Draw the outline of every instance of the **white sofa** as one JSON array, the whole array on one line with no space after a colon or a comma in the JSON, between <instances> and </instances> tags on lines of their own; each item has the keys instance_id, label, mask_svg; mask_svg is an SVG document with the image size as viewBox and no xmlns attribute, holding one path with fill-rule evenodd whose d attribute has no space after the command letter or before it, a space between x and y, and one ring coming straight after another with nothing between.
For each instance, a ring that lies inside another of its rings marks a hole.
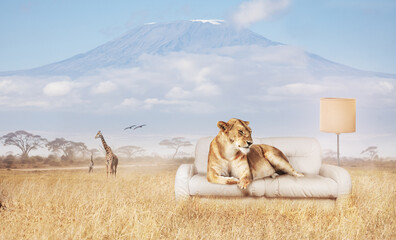
<instances>
[{"instance_id":1,"label":"white sofa","mask_svg":"<svg viewBox=\"0 0 396 240\"><path fill-rule=\"evenodd\" d=\"M175 194L176 200L191 196L233 196L275 197L298 198L330 198L335 199L347 195L351 193L351 179L349 173L344 169L340 167L332 165L322 164L321 155L321 148L319 143L315 138L299 137L288 137L258 138L254 139L254 144L266 144L274 146L281 150L288 158L290 163L298 172L302 172L305 176L301 178L297 178L286 174L273 178L270 177L253 181L246 190L241 190L235 185L227 185L215 184L208 182L206 177L208 156L210 143L214 137L206 137L200 139L197 143L195 151L195 160L193 164L183 164L178 168L175 179Z\"/></svg>"}]
</instances>

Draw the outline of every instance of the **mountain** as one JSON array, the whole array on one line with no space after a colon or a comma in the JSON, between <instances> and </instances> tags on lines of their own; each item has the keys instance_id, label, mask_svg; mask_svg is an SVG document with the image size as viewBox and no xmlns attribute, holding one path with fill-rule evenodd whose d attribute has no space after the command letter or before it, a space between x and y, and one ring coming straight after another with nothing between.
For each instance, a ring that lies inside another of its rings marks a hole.
<instances>
[{"instance_id":1,"label":"mountain","mask_svg":"<svg viewBox=\"0 0 396 240\"><path fill-rule=\"evenodd\" d=\"M281 44L269 40L247 29L242 29L238 30L231 25L218 21L176 21L178 22L147 24L135 28L119 38L108 42L88 52L77 55L65 60L40 67L34 69L4 73L1 75L14 75L18 74L27 75L58 75L77 76L101 68L122 68L136 66L138 57L144 54L159 54L164 55L171 52L178 52L183 51L191 53L200 53L209 49L240 45L251 45L268 46Z\"/></svg>"},{"instance_id":2,"label":"mountain","mask_svg":"<svg viewBox=\"0 0 396 240\"><path fill-rule=\"evenodd\" d=\"M125 68L139 65L138 58L144 54L161 55L165 55L174 52L199 53L209 53L216 49L235 46L259 46L263 47L280 46L284 44L272 41L247 29L236 29L233 25L217 20L195 20L191 21L179 21L167 23L161 23L147 24L134 28L122 36L85 53L79 54L68 59L33 69L0 73L0 76L15 75L42 76L54 76L58 75L74 77L89 74L99 69L110 68ZM308 53L304 53L312 66L312 71L322 73L328 72L333 73L361 75L366 75L367 73L339 64L329 61L319 56Z\"/></svg>"}]
</instances>

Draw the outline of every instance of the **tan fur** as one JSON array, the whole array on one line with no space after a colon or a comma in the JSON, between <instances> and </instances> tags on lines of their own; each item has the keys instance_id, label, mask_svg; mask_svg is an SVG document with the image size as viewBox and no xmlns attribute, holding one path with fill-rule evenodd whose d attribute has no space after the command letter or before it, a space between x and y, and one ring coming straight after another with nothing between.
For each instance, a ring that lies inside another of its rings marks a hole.
<instances>
[{"instance_id":1,"label":"tan fur","mask_svg":"<svg viewBox=\"0 0 396 240\"><path fill-rule=\"evenodd\" d=\"M251 145L253 142L251 135L252 132L249 126L249 122L233 118L226 123L220 120L217 125L220 130L217 136L211 141L208 159L207 178L209 182L220 184L238 184L238 188L245 189L253 180L270 176L274 177L281 171L300 178L303 175L295 171L289 163L285 155L279 150L274 147L267 145Z\"/></svg>"},{"instance_id":2,"label":"tan fur","mask_svg":"<svg viewBox=\"0 0 396 240\"><path fill-rule=\"evenodd\" d=\"M257 179L264 178L269 176L273 177L277 176L278 172L286 173L296 177L303 177L303 174L297 172L290 164L286 156L278 149L272 146L262 144L256 145L256 144L251 146L250 150L247 156L251 172L254 180Z\"/></svg>"}]
</instances>

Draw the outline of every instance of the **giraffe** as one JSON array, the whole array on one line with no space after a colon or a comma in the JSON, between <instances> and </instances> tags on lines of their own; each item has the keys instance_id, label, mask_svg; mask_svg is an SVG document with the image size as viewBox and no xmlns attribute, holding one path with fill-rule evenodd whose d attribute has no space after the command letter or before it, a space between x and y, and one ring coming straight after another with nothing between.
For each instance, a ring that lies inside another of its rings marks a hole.
<instances>
[{"instance_id":1,"label":"giraffe","mask_svg":"<svg viewBox=\"0 0 396 240\"><path fill-rule=\"evenodd\" d=\"M114 174L116 176L117 167L118 163L118 157L113 153L111 149L107 144L101 132L102 131L98 131L97 136L96 134L95 139L100 138L102 142L104 148L106 152L105 161L106 165L107 175L107 177L110 171L110 174Z\"/></svg>"},{"instance_id":2,"label":"giraffe","mask_svg":"<svg viewBox=\"0 0 396 240\"><path fill-rule=\"evenodd\" d=\"M91 153L91 160L89 166L89 173L93 172L94 163L93 158L93 153Z\"/></svg>"}]
</instances>

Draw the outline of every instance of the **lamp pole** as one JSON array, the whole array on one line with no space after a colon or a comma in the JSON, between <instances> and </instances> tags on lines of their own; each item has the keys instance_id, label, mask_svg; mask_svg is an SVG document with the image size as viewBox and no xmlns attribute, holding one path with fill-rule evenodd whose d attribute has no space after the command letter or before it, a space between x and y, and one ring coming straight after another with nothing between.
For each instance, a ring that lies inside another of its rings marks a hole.
<instances>
[{"instance_id":1,"label":"lamp pole","mask_svg":"<svg viewBox=\"0 0 396 240\"><path fill-rule=\"evenodd\" d=\"M338 166L340 166L339 155L339 137L340 133L337 133L337 156Z\"/></svg>"}]
</instances>

